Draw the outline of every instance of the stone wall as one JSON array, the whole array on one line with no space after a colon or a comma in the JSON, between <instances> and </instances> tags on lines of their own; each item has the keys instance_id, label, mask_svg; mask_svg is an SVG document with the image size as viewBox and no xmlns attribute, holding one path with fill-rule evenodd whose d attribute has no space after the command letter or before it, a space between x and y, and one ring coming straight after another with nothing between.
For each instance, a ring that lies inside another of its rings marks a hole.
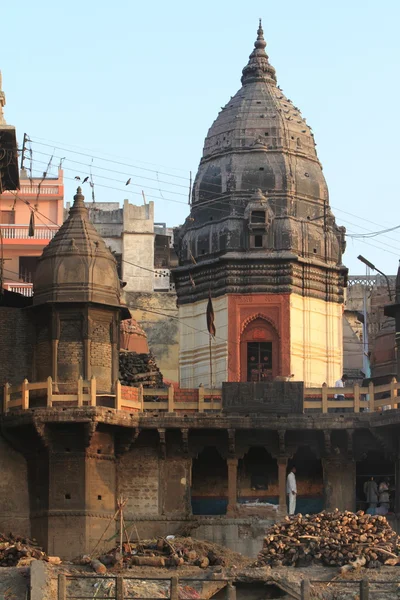
<instances>
[{"instance_id":1,"label":"stone wall","mask_svg":"<svg viewBox=\"0 0 400 600\"><path fill-rule=\"evenodd\" d=\"M10 307L0 307L0 329L1 333L0 356L0 383L1 389L5 382L13 384L20 384L24 378L32 380L32 348L30 334L30 327L27 310Z\"/></svg>"},{"instance_id":2,"label":"stone wall","mask_svg":"<svg viewBox=\"0 0 400 600\"><path fill-rule=\"evenodd\" d=\"M30 536L29 502L27 465L23 456L11 448L11 446L0 436L0 531L9 532L19 535L26 536Z\"/></svg>"},{"instance_id":3,"label":"stone wall","mask_svg":"<svg viewBox=\"0 0 400 600\"><path fill-rule=\"evenodd\" d=\"M178 371L179 349L179 331L178 310L176 306L176 293L158 292L151 293L137 292L126 292L125 299L134 319L136 319L147 335L149 347L165 380L177 382L179 378Z\"/></svg>"},{"instance_id":4,"label":"stone wall","mask_svg":"<svg viewBox=\"0 0 400 600\"><path fill-rule=\"evenodd\" d=\"M147 447L134 447L126 454L120 458L117 469L118 473L117 477L118 483L118 494L122 494L128 501L126 509L128 519L130 514L133 516L154 516L159 514L159 460L157 448Z\"/></svg>"}]
</instances>

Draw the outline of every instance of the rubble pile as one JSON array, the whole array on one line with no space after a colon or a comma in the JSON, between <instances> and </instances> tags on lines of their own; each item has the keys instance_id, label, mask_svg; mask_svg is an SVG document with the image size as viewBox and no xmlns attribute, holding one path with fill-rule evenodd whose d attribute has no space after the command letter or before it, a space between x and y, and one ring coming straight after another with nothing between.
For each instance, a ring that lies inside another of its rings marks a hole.
<instances>
[{"instance_id":1,"label":"rubble pile","mask_svg":"<svg viewBox=\"0 0 400 600\"><path fill-rule=\"evenodd\" d=\"M146 388L159 388L163 387L163 377L156 363L154 356L150 353L148 354L132 352L121 350L119 356L119 368L121 385L136 387L141 384Z\"/></svg>"},{"instance_id":2,"label":"rubble pile","mask_svg":"<svg viewBox=\"0 0 400 600\"><path fill-rule=\"evenodd\" d=\"M349 565L372 567L378 567L383 564L390 565L400 564L400 538L390 526L384 516L374 516L366 514L362 511L356 513L335 511L331 512L323 512L313 515L297 515L293 517L286 517L284 521L273 525L267 532L262 550L253 566L291 566L302 567L314 564L321 564L327 566L338 566Z\"/></svg>"},{"instance_id":3,"label":"rubble pile","mask_svg":"<svg viewBox=\"0 0 400 600\"><path fill-rule=\"evenodd\" d=\"M53 557L48 557L41 549L34 540L17 536L0 534L0 567L21 566L27 566L34 560L47 560L55 558Z\"/></svg>"},{"instance_id":4,"label":"rubble pile","mask_svg":"<svg viewBox=\"0 0 400 600\"><path fill-rule=\"evenodd\" d=\"M198 541L191 538L176 538L172 535L165 538L140 542L123 543L122 552L119 547L113 549L106 554L99 557L99 562L106 567L121 567L142 566L165 567L176 567L188 565L204 568L215 566L229 567L233 565L246 564L250 561L237 553L209 542ZM97 571L100 566L92 563L92 568ZM91 563L96 562L91 559Z\"/></svg>"}]
</instances>

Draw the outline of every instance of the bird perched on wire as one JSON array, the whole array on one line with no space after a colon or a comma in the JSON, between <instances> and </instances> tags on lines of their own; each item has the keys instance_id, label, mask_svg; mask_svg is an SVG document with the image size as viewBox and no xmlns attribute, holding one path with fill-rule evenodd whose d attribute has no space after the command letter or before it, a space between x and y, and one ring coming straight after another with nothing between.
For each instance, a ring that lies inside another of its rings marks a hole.
<instances>
[{"instance_id":1,"label":"bird perched on wire","mask_svg":"<svg viewBox=\"0 0 400 600\"><path fill-rule=\"evenodd\" d=\"M89 178L89 176L86 176L82 182L83 184L87 182Z\"/></svg>"},{"instance_id":2,"label":"bird perched on wire","mask_svg":"<svg viewBox=\"0 0 400 600\"><path fill-rule=\"evenodd\" d=\"M125 186L126 184L126 186L130 184L131 180L131 178L129 178L126 182Z\"/></svg>"},{"instance_id":3,"label":"bird perched on wire","mask_svg":"<svg viewBox=\"0 0 400 600\"><path fill-rule=\"evenodd\" d=\"M79 177L81 176L74 176L76 177L73 179L78 180L80 181L81 178Z\"/></svg>"}]
</instances>

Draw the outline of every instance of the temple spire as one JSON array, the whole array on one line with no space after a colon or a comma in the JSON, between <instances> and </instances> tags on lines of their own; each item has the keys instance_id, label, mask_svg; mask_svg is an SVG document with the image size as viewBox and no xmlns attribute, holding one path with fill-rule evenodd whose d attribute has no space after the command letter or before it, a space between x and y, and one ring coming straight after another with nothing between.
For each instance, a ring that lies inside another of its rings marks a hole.
<instances>
[{"instance_id":1,"label":"temple spire","mask_svg":"<svg viewBox=\"0 0 400 600\"><path fill-rule=\"evenodd\" d=\"M249 58L249 62L243 70L243 74L241 80L243 85L257 81L268 81L274 84L276 83L276 78L275 69L269 64L268 56L265 51L266 45L267 45L265 41L261 17L259 20L259 26L257 32L257 38L254 44L254 49Z\"/></svg>"},{"instance_id":2,"label":"temple spire","mask_svg":"<svg viewBox=\"0 0 400 600\"><path fill-rule=\"evenodd\" d=\"M5 106L6 102L5 95L2 89L2 74L0 70L0 124L1 124L5 125L6 123L3 113L3 107Z\"/></svg>"}]
</instances>

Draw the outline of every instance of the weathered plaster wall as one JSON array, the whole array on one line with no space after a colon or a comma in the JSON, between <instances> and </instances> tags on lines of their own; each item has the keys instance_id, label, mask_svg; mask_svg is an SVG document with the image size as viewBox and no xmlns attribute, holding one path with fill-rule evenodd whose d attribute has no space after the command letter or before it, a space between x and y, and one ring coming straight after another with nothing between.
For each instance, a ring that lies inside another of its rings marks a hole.
<instances>
[{"instance_id":1,"label":"weathered plaster wall","mask_svg":"<svg viewBox=\"0 0 400 600\"><path fill-rule=\"evenodd\" d=\"M324 476L324 495L325 507L328 511L337 508L340 510L347 510L354 511L356 507L356 463L350 460L346 461L330 459L323 459Z\"/></svg>"},{"instance_id":2,"label":"weathered plaster wall","mask_svg":"<svg viewBox=\"0 0 400 600\"><path fill-rule=\"evenodd\" d=\"M211 386L210 365L210 354L209 335L207 330L206 315L208 299L191 304L182 305L179 309L180 346L179 351L180 381L180 388L194 388L202 384L207 387ZM228 346L228 297L224 296L213 300L213 306L215 318L216 336L212 341L213 386L221 387L223 381L228 381L228 355L230 350Z\"/></svg>"},{"instance_id":3,"label":"weathered plaster wall","mask_svg":"<svg viewBox=\"0 0 400 600\"><path fill-rule=\"evenodd\" d=\"M0 531L9 532L19 535L26 536L30 536L29 502L27 465L23 456L11 448L9 444L0 436Z\"/></svg>"},{"instance_id":4,"label":"weathered plaster wall","mask_svg":"<svg viewBox=\"0 0 400 600\"><path fill-rule=\"evenodd\" d=\"M126 291L133 291L138 290L146 292L152 292L154 288L154 202L140 206L131 205L128 200L125 200L123 210L123 228L122 249L123 259L122 268L123 280L127 283L126 287Z\"/></svg>"},{"instance_id":5,"label":"weathered plaster wall","mask_svg":"<svg viewBox=\"0 0 400 600\"><path fill-rule=\"evenodd\" d=\"M0 330L1 334L0 353L0 390L2 390L2 386L7 382L11 384L20 384L24 378L32 379L32 346L30 340L30 327L27 310L8 307L0 307Z\"/></svg>"},{"instance_id":6,"label":"weathered plaster wall","mask_svg":"<svg viewBox=\"0 0 400 600\"><path fill-rule=\"evenodd\" d=\"M178 382L178 374L179 322L177 319L178 315L178 310L176 306L176 297L175 293L159 292L150 293L132 292L126 292L125 297L128 306L134 319L136 319L147 335L150 350L155 356L157 364L161 371L165 379Z\"/></svg>"},{"instance_id":7,"label":"weathered plaster wall","mask_svg":"<svg viewBox=\"0 0 400 600\"><path fill-rule=\"evenodd\" d=\"M290 294L290 340L291 372L294 376L293 380L304 381L305 387L319 387L325 382L331 387L335 382L342 374L343 366L342 362L343 332L342 320L343 308L342 304L326 302L322 300Z\"/></svg>"}]
</instances>

